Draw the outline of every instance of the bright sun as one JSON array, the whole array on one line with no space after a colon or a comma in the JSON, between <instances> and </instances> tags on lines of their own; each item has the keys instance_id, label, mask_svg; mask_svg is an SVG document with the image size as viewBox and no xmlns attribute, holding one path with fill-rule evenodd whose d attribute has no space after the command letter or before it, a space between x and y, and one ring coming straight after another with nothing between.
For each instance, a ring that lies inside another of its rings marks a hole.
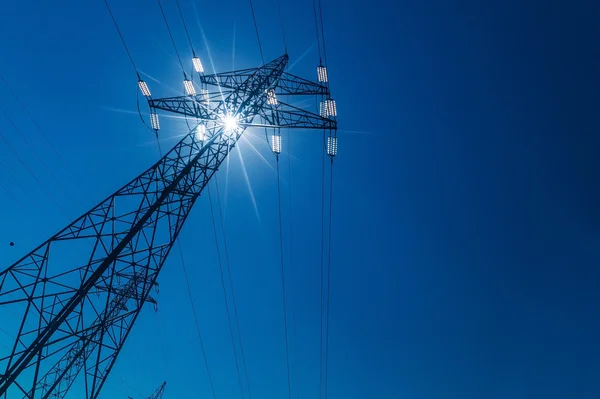
<instances>
[{"instance_id":1,"label":"bright sun","mask_svg":"<svg viewBox=\"0 0 600 399\"><path fill-rule=\"evenodd\" d=\"M238 121L238 119L233 115L228 114L223 117L223 123L225 132L230 133L231 133L237 130L239 126Z\"/></svg>"}]
</instances>

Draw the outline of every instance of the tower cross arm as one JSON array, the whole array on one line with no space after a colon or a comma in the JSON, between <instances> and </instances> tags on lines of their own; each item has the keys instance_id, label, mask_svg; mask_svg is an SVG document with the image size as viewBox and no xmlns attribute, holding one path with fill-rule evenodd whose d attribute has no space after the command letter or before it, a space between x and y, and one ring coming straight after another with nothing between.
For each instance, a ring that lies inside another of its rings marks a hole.
<instances>
[{"instance_id":1,"label":"tower cross arm","mask_svg":"<svg viewBox=\"0 0 600 399\"><path fill-rule=\"evenodd\" d=\"M323 95L325 96L329 94L329 89L324 85L286 72L282 72L275 89L276 94L281 95ZM245 69L243 70L235 71L201 76L200 81L207 85L217 86L222 89L241 90L243 82L257 70L255 69Z\"/></svg>"},{"instance_id":2,"label":"tower cross arm","mask_svg":"<svg viewBox=\"0 0 600 399\"><path fill-rule=\"evenodd\" d=\"M276 94L281 95L321 95L325 96L329 94L329 90L326 86L292 74L284 72L280 79L276 90Z\"/></svg>"},{"instance_id":3,"label":"tower cross arm","mask_svg":"<svg viewBox=\"0 0 600 399\"><path fill-rule=\"evenodd\" d=\"M249 126L257 127L276 128L289 128L312 129L320 129L337 130L337 122L333 119L326 118L306 110L279 101L278 104L270 109L265 109L260 113L261 121L249 124Z\"/></svg>"},{"instance_id":4,"label":"tower cross arm","mask_svg":"<svg viewBox=\"0 0 600 399\"><path fill-rule=\"evenodd\" d=\"M150 108L155 110L158 109L178 114L197 118L205 120L215 120L218 118L208 105L205 99L198 96L180 96L167 98L151 99L148 101Z\"/></svg>"}]
</instances>

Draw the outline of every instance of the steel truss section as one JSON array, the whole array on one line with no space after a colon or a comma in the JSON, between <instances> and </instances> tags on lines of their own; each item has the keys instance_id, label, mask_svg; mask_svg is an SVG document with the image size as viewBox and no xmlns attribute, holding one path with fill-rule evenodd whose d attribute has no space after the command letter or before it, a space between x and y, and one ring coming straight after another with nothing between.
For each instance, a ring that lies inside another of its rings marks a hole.
<instances>
[{"instance_id":1,"label":"steel truss section","mask_svg":"<svg viewBox=\"0 0 600 399\"><path fill-rule=\"evenodd\" d=\"M276 90L276 95L319 95L326 96L330 93L327 86L284 72L278 82ZM201 83L227 89L238 90L246 78L257 69L245 69L243 70L200 76Z\"/></svg>"},{"instance_id":2,"label":"steel truss section","mask_svg":"<svg viewBox=\"0 0 600 399\"><path fill-rule=\"evenodd\" d=\"M249 124L267 108L265 92L276 87L288 60L287 54L251 72L239 86L211 108L212 116L233 113L240 122L240 128L226 133L222 120L206 118L206 139L200 140L193 131L188 134L155 164L12 265L0 273L0 319L4 320L4 310L8 309L22 321L9 333L14 338L9 354L0 357L0 398L59 399L64 397L78 377L82 377L86 399L97 398L144 304L148 302L156 303L151 294L163 265L194 203Z\"/></svg>"}]
</instances>

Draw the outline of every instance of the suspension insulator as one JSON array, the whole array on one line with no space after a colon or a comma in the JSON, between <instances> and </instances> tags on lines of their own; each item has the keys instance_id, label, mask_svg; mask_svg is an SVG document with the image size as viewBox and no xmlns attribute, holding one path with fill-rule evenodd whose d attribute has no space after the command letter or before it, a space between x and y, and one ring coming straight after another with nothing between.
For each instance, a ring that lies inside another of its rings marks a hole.
<instances>
[{"instance_id":1,"label":"suspension insulator","mask_svg":"<svg viewBox=\"0 0 600 399\"><path fill-rule=\"evenodd\" d=\"M318 81L322 83L327 83L328 81L327 68L324 66L320 65L317 67Z\"/></svg>"},{"instance_id":2,"label":"suspension insulator","mask_svg":"<svg viewBox=\"0 0 600 399\"><path fill-rule=\"evenodd\" d=\"M150 114L150 118L152 129L153 129L158 132L158 131L160 128L159 120L158 115L157 113L151 112Z\"/></svg>"},{"instance_id":3,"label":"suspension insulator","mask_svg":"<svg viewBox=\"0 0 600 399\"><path fill-rule=\"evenodd\" d=\"M187 95L194 96L196 95L196 91L195 89L192 81L187 79L185 80L184 81L184 85Z\"/></svg>"},{"instance_id":4,"label":"suspension insulator","mask_svg":"<svg viewBox=\"0 0 600 399\"><path fill-rule=\"evenodd\" d=\"M337 155L337 151L338 147L337 137L333 136L329 136L327 140L327 154L331 157L333 157Z\"/></svg>"},{"instance_id":5,"label":"suspension insulator","mask_svg":"<svg viewBox=\"0 0 600 399\"><path fill-rule=\"evenodd\" d=\"M279 134L273 134L272 137L272 149L275 154L278 155L281 153L282 141L281 135Z\"/></svg>"},{"instance_id":6,"label":"suspension insulator","mask_svg":"<svg viewBox=\"0 0 600 399\"><path fill-rule=\"evenodd\" d=\"M321 102L320 107L320 116L326 118L336 117L337 115L337 111L336 104L335 100L331 99L327 99L327 100Z\"/></svg>"},{"instance_id":7,"label":"suspension insulator","mask_svg":"<svg viewBox=\"0 0 600 399\"><path fill-rule=\"evenodd\" d=\"M193 57L193 60L192 58L194 68L197 73L204 73L204 69L200 59L197 57Z\"/></svg>"},{"instance_id":8,"label":"suspension insulator","mask_svg":"<svg viewBox=\"0 0 600 399\"><path fill-rule=\"evenodd\" d=\"M200 123L195 129L195 137L197 141L202 141L206 140L206 127L204 124Z\"/></svg>"},{"instance_id":9,"label":"suspension insulator","mask_svg":"<svg viewBox=\"0 0 600 399\"><path fill-rule=\"evenodd\" d=\"M275 93L276 92L272 89L269 89L267 92L267 104L272 105L277 105L278 103Z\"/></svg>"},{"instance_id":10,"label":"suspension insulator","mask_svg":"<svg viewBox=\"0 0 600 399\"><path fill-rule=\"evenodd\" d=\"M142 80L139 80L138 83L140 90L145 97L149 98L151 97L151 93L148 86L146 82Z\"/></svg>"},{"instance_id":11,"label":"suspension insulator","mask_svg":"<svg viewBox=\"0 0 600 399\"><path fill-rule=\"evenodd\" d=\"M210 101L209 92L207 89L201 89L200 93L202 98L202 99L206 105L208 105Z\"/></svg>"}]
</instances>

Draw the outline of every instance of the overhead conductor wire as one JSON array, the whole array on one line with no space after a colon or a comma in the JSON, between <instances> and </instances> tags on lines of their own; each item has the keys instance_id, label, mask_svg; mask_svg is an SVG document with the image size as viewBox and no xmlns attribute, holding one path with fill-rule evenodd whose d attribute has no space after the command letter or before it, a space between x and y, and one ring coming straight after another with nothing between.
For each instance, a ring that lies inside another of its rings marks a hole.
<instances>
[{"instance_id":1,"label":"overhead conductor wire","mask_svg":"<svg viewBox=\"0 0 600 399\"><path fill-rule=\"evenodd\" d=\"M289 223L289 253L290 275L291 297L292 304L296 304L295 295L295 288L294 284L295 280L294 276L293 257L293 233L292 190L291 161L292 156L291 153L291 138L290 129L287 129L288 143L288 181L289 191L288 195ZM297 337L296 324L296 314L295 307L292 307L292 347L295 361L294 364L295 369L297 365L297 350L296 341ZM300 398L299 389L299 377L297 372L295 376L296 388L296 396Z\"/></svg>"},{"instance_id":2,"label":"overhead conductor wire","mask_svg":"<svg viewBox=\"0 0 600 399\"><path fill-rule=\"evenodd\" d=\"M284 316L284 326L285 340L286 358L288 389L288 398L291 398L291 380L289 358L288 328L287 325L287 309L285 287L285 271L284 262L283 239L282 213L281 208L281 193L279 155L276 153L277 175L278 208L279 218L279 232L280 246L281 268L281 275L282 293Z\"/></svg>"},{"instance_id":3,"label":"overhead conductor wire","mask_svg":"<svg viewBox=\"0 0 600 399\"><path fill-rule=\"evenodd\" d=\"M212 222L214 234L217 253L217 257L219 266L220 275L228 320L229 329L231 342L234 354L237 377L242 399L244 398L244 394L239 367L239 362L237 356L237 352L234 340L233 330L231 320L231 314L227 298L225 282L222 263L219 247L219 243L216 225L211 192L210 186L208 183L207 187L209 199Z\"/></svg>"},{"instance_id":4,"label":"overhead conductor wire","mask_svg":"<svg viewBox=\"0 0 600 399\"><path fill-rule=\"evenodd\" d=\"M259 48L262 62L264 65L264 58L263 51L260 38L257 22L254 9L253 2L252 0L249 0L253 20Z\"/></svg>"},{"instance_id":5,"label":"overhead conductor wire","mask_svg":"<svg viewBox=\"0 0 600 399\"><path fill-rule=\"evenodd\" d=\"M208 362L197 315L194 303L183 255L181 244L178 237L176 239L183 266L186 283L189 299L191 305L196 327L196 329L199 341L204 362L208 377L213 399L216 398L213 382ZM187 80L187 76L173 36L160 0L157 0L158 4L166 26L174 49L185 79ZM158 142L159 148L160 150L160 142Z\"/></svg>"},{"instance_id":6,"label":"overhead conductor wire","mask_svg":"<svg viewBox=\"0 0 600 399\"><path fill-rule=\"evenodd\" d=\"M180 6L179 0L176 0L176 3L184 28L190 47L191 48L193 57L197 57L196 56L192 42L191 37L188 30L187 25Z\"/></svg>"},{"instance_id":7,"label":"overhead conductor wire","mask_svg":"<svg viewBox=\"0 0 600 399\"><path fill-rule=\"evenodd\" d=\"M178 239L177 243L182 264L189 298L195 322L198 337L205 366L206 369L213 398L216 398L213 381L211 375L206 354L198 319L197 314L194 303L190 285L186 267L180 242Z\"/></svg>"},{"instance_id":8,"label":"overhead conductor wire","mask_svg":"<svg viewBox=\"0 0 600 399\"><path fill-rule=\"evenodd\" d=\"M226 263L231 292L234 315L238 333L238 337L242 362L249 398L251 398L251 394L249 381L246 364L242 338L238 315L234 289L233 287L231 270L230 265L227 242L226 238L224 222L219 190L218 179L215 178L215 182L218 206L219 210L219 216L221 224L221 230L223 235L223 239Z\"/></svg>"},{"instance_id":9,"label":"overhead conductor wire","mask_svg":"<svg viewBox=\"0 0 600 399\"><path fill-rule=\"evenodd\" d=\"M329 157L331 161L330 168L329 207L329 218L328 241L328 246L327 289L326 314L326 325L325 329L326 333L325 354L325 399L327 399L328 395L329 354L329 333L330 311L331 285L331 250L332 228L332 214L333 192L333 157Z\"/></svg>"},{"instance_id":10,"label":"overhead conductor wire","mask_svg":"<svg viewBox=\"0 0 600 399\"><path fill-rule=\"evenodd\" d=\"M286 55L288 52L287 46L287 42L285 32L282 14L281 11L281 0L277 0L278 12L282 34L285 52Z\"/></svg>"},{"instance_id":11,"label":"overhead conductor wire","mask_svg":"<svg viewBox=\"0 0 600 399\"><path fill-rule=\"evenodd\" d=\"M160 0L157 0L159 7L165 23L167 29L173 46L179 63L184 75L184 79L187 79L187 75L184 68L173 36L165 14Z\"/></svg>"},{"instance_id":12,"label":"overhead conductor wire","mask_svg":"<svg viewBox=\"0 0 600 399\"><path fill-rule=\"evenodd\" d=\"M320 320L320 344L319 357L320 361L319 396L321 398L323 394L323 386L324 384L325 399L328 397L328 377L329 355L329 327L330 305L331 256L332 194L333 157L330 157L330 166L331 170L330 183L330 194L329 215L327 259L327 288L325 308L325 327L323 330L323 290L324 286L323 277L324 274L325 242L325 154L327 149L326 134L324 129L323 134L322 177L321 235L321 246L320 301L321 305ZM323 62L321 55L324 57L324 66L328 67L324 28L322 8L321 0L319 0L313 0L313 9L319 54L319 61L321 66ZM329 79L324 82L327 88L329 89ZM327 98L331 97L328 89ZM317 16L317 1L318 1L318 19ZM325 343L323 343L323 335L325 335ZM323 357L325 357L325 365L323 365ZM321 43L322 45L322 54L321 53Z\"/></svg>"},{"instance_id":13,"label":"overhead conductor wire","mask_svg":"<svg viewBox=\"0 0 600 399\"><path fill-rule=\"evenodd\" d=\"M60 183L51 170L48 166L39 155L38 153L30 143L25 136L21 131L15 124L2 107L0 107L0 111L8 121L13 128L26 144L27 146L46 170L56 184L67 198L74 204L76 203ZM39 180L35 179L39 184Z\"/></svg>"},{"instance_id":14,"label":"overhead conductor wire","mask_svg":"<svg viewBox=\"0 0 600 399\"><path fill-rule=\"evenodd\" d=\"M122 43L125 49L129 59L134 69L139 80L141 80L139 73L131 54L118 25L110 7L108 0L104 0L104 2L110 15L114 25L118 33Z\"/></svg>"},{"instance_id":15,"label":"overhead conductor wire","mask_svg":"<svg viewBox=\"0 0 600 399\"><path fill-rule=\"evenodd\" d=\"M328 387L329 365L329 334L330 312L331 284L331 248L332 226L332 220L333 178L333 155L330 155L330 166L329 209L328 243L327 274L327 292L326 311L325 340L325 399L328 399ZM324 28L322 6L321 0L318 0L321 32L321 35L323 43L323 53L326 68L328 64ZM326 86L329 90L329 79L326 80ZM328 89L328 100L330 97L330 93Z\"/></svg>"},{"instance_id":16,"label":"overhead conductor wire","mask_svg":"<svg viewBox=\"0 0 600 399\"><path fill-rule=\"evenodd\" d=\"M177 242L180 254L189 297L192 309L204 361L211 389L213 398L216 398L215 394L214 387L207 359L199 325L196 313L195 306L193 301L183 254L179 240ZM129 49L125 41L114 15L107 0L104 0L106 6L115 27L134 70L139 81L142 80ZM143 119L139 106L139 97L137 97L137 106L140 117L145 126L156 133L157 144L160 156L162 157L162 151L157 132L149 127ZM158 0L161 11L174 46L175 44L163 10L159 0ZM183 71L183 67L178 52L177 55ZM176 46L175 49L177 53Z\"/></svg>"},{"instance_id":17,"label":"overhead conductor wire","mask_svg":"<svg viewBox=\"0 0 600 399\"><path fill-rule=\"evenodd\" d=\"M0 78L23 109L29 118L36 128L41 134L45 140L51 148L65 168L70 171L71 170L62 156L48 137L37 122L24 103L20 98L12 87L0 72Z\"/></svg>"},{"instance_id":18,"label":"overhead conductor wire","mask_svg":"<svg viewBox=\"0 0 600 399\"><path fill-rule=\"evenodd\" d=\"M130 61L138 79L138 82L142 80L138 70L136 66L130 51L125 41L121 31L112 11L108 2L108 0L104 0L104 2L110 15L121 41ZM147 124L143 117L140 109L139 100L139 92L136 88L136 103L139 117L144 125L145 126L156 135L158 141L158 133Z\"/></svg>"},{"instance_id":19,"label":"overhead conductor wire","mask_svg":"<svg viewBox=\"0 0 600 399\"><path fill-rule=\"evenodd\" d=\"M321 55L321 44L319 30L319 26L317 16L317 11L316 0L313 0L313 8L315 24L316 34L318 47L319 59L320 64L322 62Z\"/></svg>"}]
</instances>

